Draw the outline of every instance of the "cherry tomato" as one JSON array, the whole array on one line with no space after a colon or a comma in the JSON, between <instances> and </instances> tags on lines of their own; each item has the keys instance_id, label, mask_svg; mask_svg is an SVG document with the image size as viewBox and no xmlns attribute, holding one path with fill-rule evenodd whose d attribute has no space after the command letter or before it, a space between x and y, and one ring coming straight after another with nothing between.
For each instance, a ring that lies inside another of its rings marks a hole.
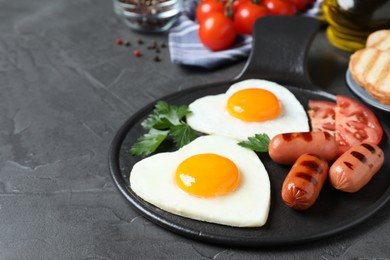
<instances>
[{"instance_id":1,"label":"cherry tomato","mask_svg":"<svg viewBox=\"0 0 390 260\"><path fill-rule=\"evenodd\" d=\"M336 116L336 140L339 144L340 151L344 152L352 146L363 141L366 142L371 142L377 144L382 140L383 130L374 113L366 107L352 99L344 96L338 95L336 98L336 110L335 108Z\"/></svg>"},{"instance_id":2,"label":"cherry tomato","mask_svg":"<svg viewBox=\"0 0 390 260\"><path fill-rule=\"evenodd\" d=\"M252 29L256 20L260 18L269 14L268 10L265 6L261 5L256 5L251 1L250 1L240 4L237 10L234 14L234 25L238 33L243 34L252 34Z\"/></svg>"},{"instance_id":3,"label":"cherry tomato","mask_svg":"<svg viewBox=\"0 0 390 260\"><path fill-rule=\"evenodd\" d=\"M211 50L216 51L226 49L232 45L236 38L237 34L232 20L230 19L222 13L215 12L217 13L212 13L200 24L198 33L200 40L205 46Z\"/></svg>"},{"instance_id":4,"label":"cherry tomato","mask_svg":"<svg viewBox=\"0 0 390 260\"><path fill-rule=\"evenodd\" d=\"M310 1L311 0L289 0L296 8L297 10L302 11L306 8Z\"/></svg>"},{"instance_id":5,"label":"cherry tomato","mask_svg":"<svg viewBox=\"0 0 390 260\"><path fill-rule=\"evenodd\" d=\"M216 12L224 13L225 5L221 2L217 0L202 0L198 5L196 9L196 18L199 24L201 24L206 17L210 14Z\"/></svg>"},{"instance_id":6,"label":"cherry tomato","mask_svg":"<svg viewBox=\"0 0 390 260\"><path fill-rule=\"evenodd\" d=\"M270 11L272 13L270 14L277 15L294 16L295 15L297 10L296 9L294 5L289 1L285 0L264 0L263 3Z\"/></svg>"},{"instance_id":7,"label":"cherry tomato","mask_svg":"<svg viewBox=\"0 0 390 260\"><path fill-rule=\"evenodd\" d=\"M320 131L327 132L333 136L335 135L335 109L336 105L334 102L319 100L309 100L308 105L309 109L308 114L309 114L312 131Z\"/></svg>"},{"instance_id":8,"label":"cherry tomato","mask_svg":"<svg viewBox=\"0 0 390 260\"><path fill-rule=\"evenodd\" d=\"M233 13L237 12L239 6L246 2L251 1L249 0L236 0L234 1L233 1L232 5Z\"/></svg>"}]
</instances>

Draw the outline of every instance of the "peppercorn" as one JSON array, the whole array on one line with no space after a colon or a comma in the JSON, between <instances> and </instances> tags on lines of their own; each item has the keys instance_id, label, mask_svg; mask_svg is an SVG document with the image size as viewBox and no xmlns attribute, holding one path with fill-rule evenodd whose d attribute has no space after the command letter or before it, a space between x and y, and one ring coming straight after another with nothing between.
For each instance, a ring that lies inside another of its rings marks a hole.
<instances>
[{"instance_id":1,"label":"peppercorn","mask_svg":"<svg viewBox=\"0 0 390 260\"><path fill-rule=\"evenodd\" d=\"M157 54L154 58L155 63L156 62L160 62L161 60L159 56Z\"/></svg>"},{"instance_id":2,"label":"peppercorn","mask_svg":"<svg viewBox=\"0 0 390 260\"><path fill-rule=\"evenodd\" d=\"M148 46L147 48L150 49L155 49L157 46L157 44L155 40L152 40Z\"/></svg>"}]
</instances>

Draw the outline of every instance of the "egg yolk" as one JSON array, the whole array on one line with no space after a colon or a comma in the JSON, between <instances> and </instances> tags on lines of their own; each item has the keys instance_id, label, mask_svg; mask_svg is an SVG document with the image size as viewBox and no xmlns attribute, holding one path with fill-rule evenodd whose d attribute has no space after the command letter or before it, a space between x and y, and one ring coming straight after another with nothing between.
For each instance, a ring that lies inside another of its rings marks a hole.
<instances>
[{"instance_id":1,"label":"egg yolk","mask_svg":"<svg viewBox=\"0 0 390 260\"><path fill-rule=\"evenodd\" d=\"M225 195L235 190L239 184L240 180L240 174L238 169L234 162L227 158L216 154L208 153L204 154L198 154L190 157L183 161L178 167L175 174L175 182L179 188L192 195L199 197L212 197Z\"/></svg>"},{"instance_id":2,"label":"egg yolk","mask_svg":"<svg viewBox=\"0 0 390 260\"><path fill-rule=\"evenodd\" d=\"M253 88L241 90L232 95L228 100L226 108L229 114L243 121L252 122L259 122L269 120L278 117L281 112L281 105L279 101L275 95L271 92L263 89Z\"/></svg>"}]
</instances>

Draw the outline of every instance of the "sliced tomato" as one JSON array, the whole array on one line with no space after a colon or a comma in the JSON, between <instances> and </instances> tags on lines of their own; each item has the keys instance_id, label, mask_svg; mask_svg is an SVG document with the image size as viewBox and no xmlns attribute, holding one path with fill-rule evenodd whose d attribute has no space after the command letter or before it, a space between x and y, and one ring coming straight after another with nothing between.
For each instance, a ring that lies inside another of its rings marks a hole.
<instances>
[{"instance_id":1,"label":"sliced tomato","mask_svg":"<svg viewBox=\"0 0 390 260\"><path fill-rule=\"evenodd\" d=\"M336 106L335 111L336 121L335 128L336 132L335 137L339 144L339 148L340 152L344 152L354 145L363 141L377 144L381 141L383 134L383 130L378 120L373 112L365 106L350 98L339 95L336 98Z\"/></svg>"},{"instance_id":2,"label":"sliced tomato","mask_svg":"<svg viewBox=\"0 0 390 260\"><path fill-rule=\"evenodd\" d=\"M308 112L310 120L312 131L320 131L327 132L332 135L336 134L335 133L335 110L336 104L332 102L328 101L318 100L309 100L308 106L309 108Z\"/></svg>"}]
</instances>

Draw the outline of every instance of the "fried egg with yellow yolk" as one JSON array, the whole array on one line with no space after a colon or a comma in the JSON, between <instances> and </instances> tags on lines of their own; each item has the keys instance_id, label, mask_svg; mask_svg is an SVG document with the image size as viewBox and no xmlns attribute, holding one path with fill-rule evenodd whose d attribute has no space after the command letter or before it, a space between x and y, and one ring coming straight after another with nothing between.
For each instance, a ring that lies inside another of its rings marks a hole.
<instances>
[{"instance_id":1,"label":"fried egg with yellow yolk","mask_svg":"<svg viewBox=\"0 0 390 260\"><path fill-rule=\"evenodd\" d=\"M188 106L192 113L187 117L187 122L193 129L203 133L221 135L233 138L239 140L245 140L250 137L260 133L265 133L271 138L280 133L293 132L306 132L310 130L307 115L303 107L293 94L286 88L274 82L257 79L250 79L233 84L225 93L217 95L207 96L197 99Z\"/></svg>"},{"instance_id":2,"label":"fried egg with yellow yolk","mask_svg":"<svg viewBox=\"0 0 390 260\"><path fill-rule=\"evenodd\" d=\"M197 220L224 225L240 227L261 227L267 222L270 204L270 181L265 168L255 152L239 146L236 140L221 136L209 135L199 137L187 145L174 152L159 153L146 158L136 163L130 174L130 186L135 193L144 200L170 213Z\"/></svg>"}]
</instances>

